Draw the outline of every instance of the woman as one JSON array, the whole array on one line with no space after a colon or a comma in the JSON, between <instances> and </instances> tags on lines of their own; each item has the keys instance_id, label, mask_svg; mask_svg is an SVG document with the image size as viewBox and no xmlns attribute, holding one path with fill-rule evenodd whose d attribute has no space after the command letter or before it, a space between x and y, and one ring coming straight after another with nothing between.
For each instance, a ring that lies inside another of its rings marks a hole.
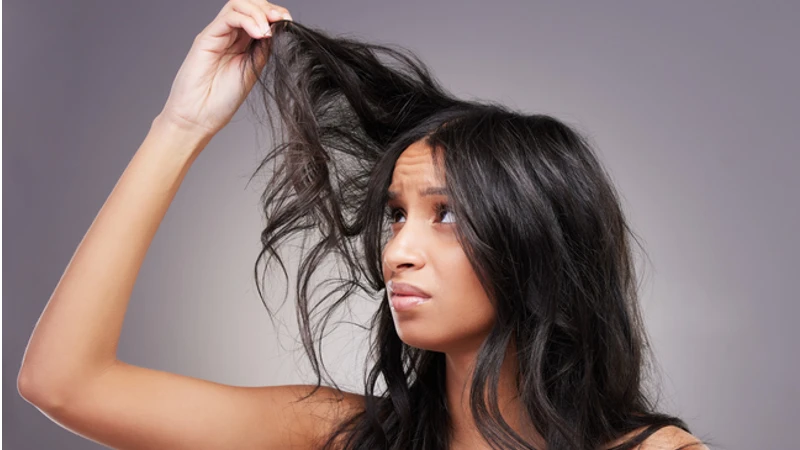
<instances>
[{"instance_id":1,"label":"woman","mask_svg":"<svg viewBox=\"0 0 800 450\"><path fill-rule=\"evenodd\" d=\"M636 287L627 227L613 187L585 141L569 127L548 116L518 114L499 105L460 101L444 91L412 55L390 48L330 37L292 22L285 8L257 0L231 0L198 36L178 73L165 106L81 243L33 332L18 380L20 394L64 427L113 448L543 449L703 448L681 420L654 411L642 388L645 342L636 305ZM274 162L274 176L263 197L267 222L261 255L278 258L278 244L298 232L317 239L300 264L297 301L304 345L318 376L317 385L250 387L229 386L125 364L115 354L128 300L144 255L187 170L209 141L228 122L257 82L286 134L258 169ZM372 322L374 362L362 396L321 384L324 367L316 351L328 320L356 289L380 300ZM315 301L308 292L315 269L330 254L348 271L334 291Z\"/></svg>"}]
</instances>

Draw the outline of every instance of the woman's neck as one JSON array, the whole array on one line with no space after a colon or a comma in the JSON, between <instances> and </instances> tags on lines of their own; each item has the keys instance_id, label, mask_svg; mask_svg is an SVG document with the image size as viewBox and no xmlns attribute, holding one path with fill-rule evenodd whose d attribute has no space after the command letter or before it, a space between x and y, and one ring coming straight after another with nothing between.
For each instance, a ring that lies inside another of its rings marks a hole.
<instances>
[{"instance_id":1,"label":"woman's neck","mask_svg":"<svg viewBox=\"0 0 800 450\"><path fill-rule=\"evenodd\" d=\"M470 409L471 380L477 353L477 349L472 350L446 353L446 390L448 408L453 429L452 450L467 448L475 450L483 448L490 449L488 442L480 435ZM502 365L498 393L499 408L503 418L515 432L538 447L542 448L543 440L528 419L516 388L515 377L518 367L515 348L511 341ZM485 397L488 404L488 385Z\"/></svg>"}]
</instances>

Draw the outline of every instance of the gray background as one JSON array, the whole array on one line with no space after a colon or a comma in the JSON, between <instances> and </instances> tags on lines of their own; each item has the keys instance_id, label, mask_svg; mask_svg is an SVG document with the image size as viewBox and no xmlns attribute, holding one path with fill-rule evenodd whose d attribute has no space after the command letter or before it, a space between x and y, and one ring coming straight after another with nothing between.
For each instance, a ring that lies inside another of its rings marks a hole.
<instances>
[{"instance_id":1,"label":"gray background","mask_svg":"<svg viewBox=\"0 0 800 450\"><path fill-rule=\"evenodd\" d=\"M800 218L797 138L800 110L798 49L800 5L789 2L534 2L297 0L285 4L298 22L379 42L401 44L416 52L449 89L462 96L496 100L530 112L548 112L574 125L589 136L623 196L624 206L649 255L642 292L646 321L661 368L664 408L685 418L696 434L725 449L796 449L793 426L800 412L797 318L800 314L797 290ZM100 447L56 425L18 395L15 384L26 341L73 252L162 107L175 74L196 34L219 12L222 1L46 1L4 1L3 231L3 442L8 449L84 449ZM264 179L245 184L268 143L265 131L245 108L217 135L190 170L152 244L137 281L122 333L118 356L126 362L237 385L273 385L313 381L295 345L290 304L282 310L287 325L275 331L256 294L252 273L261 225L258 198ZM364 335L343 331L332 345L330 366L346 388L359 390Z\"/></svg>"}]
</instances>

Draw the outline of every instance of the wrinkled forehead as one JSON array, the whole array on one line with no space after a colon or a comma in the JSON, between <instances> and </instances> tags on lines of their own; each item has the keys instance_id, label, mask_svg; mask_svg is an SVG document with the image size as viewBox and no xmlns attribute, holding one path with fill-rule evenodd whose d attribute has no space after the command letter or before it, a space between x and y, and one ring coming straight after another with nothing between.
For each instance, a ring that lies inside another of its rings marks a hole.
<instances>
[{"instance_id":1,"label":"wrinkled forehead","mask_svg":"<svg viewBox=\"0 0 800 450\"><path fill-rule=\"evenodd\" d=\"M411 145L404 150L398 158L395 164L393 172L390 190L401 190L405 184L420 185L418 184L440 185L444 185L444 175L441 170L434 165L434 153L437 153L436 157L441 161L442 156L440 152L435 152L424 140L420 140Z\"/></svg>"}]
</instances>

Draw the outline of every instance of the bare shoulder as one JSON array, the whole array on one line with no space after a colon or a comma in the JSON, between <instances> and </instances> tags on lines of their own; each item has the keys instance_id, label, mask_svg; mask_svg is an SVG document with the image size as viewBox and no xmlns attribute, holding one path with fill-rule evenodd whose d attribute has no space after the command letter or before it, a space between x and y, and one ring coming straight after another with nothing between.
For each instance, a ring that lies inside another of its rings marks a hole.
<instances>
[{"instance_id":1,"label":"bare shoulder","mask_svg":"<svg viewBox=\"0 0 800 450\"><path fill-rule=\"evenodd\" d=\"M668 426L658 430L650 436L641 444L634 449L639 450L709 450L707 446L702 443L702 441L691 434L675 426ZM647 429L647 426L633 431L612 442L604 448L609 449L621 445L634 438Z\"/></svg>"},{"instance_id":2,"label":"bare shoulder","mask_svg":"<svg viewBox=\"0 0 800 450\"><path fill-rule=\"evenodd\" d=\"M645 440L639 448L643 450L709 450L707 446L703 444L701 440L680 428L673 426L668 426L657 431Z\"/></svg>"}]
</instances>

